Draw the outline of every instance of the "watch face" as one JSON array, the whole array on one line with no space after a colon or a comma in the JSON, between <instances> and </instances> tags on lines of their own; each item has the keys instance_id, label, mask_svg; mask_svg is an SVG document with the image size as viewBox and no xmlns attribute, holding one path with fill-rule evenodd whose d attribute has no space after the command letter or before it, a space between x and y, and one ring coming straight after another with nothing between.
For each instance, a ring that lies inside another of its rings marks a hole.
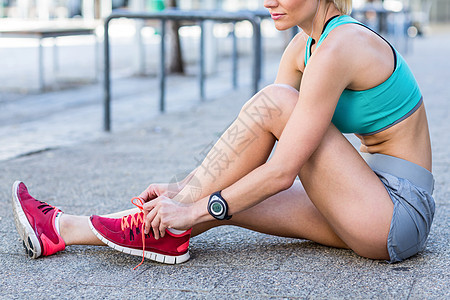
<instances>
[{"instance_id":1,"label":"watch face","mask_svg":"<svg viewBox=\"0 0 450 300\"><path fill-rule=\"evenodd\" d=\"M211 208L212 212L216 215L220 215L223 211L224 209L222 205L218 202L213 202L211 206Z\"/></svg>"},{"instance_id":2,"label":"watch face","mask_svg":"<svg viewBox=\"0 0 450 300\"><path fill-rule=\"evenodd\" d=\"M211 210L214 215L219 216L223 213L224 209L222 202L221 204L221 199L215 195L214 195L211 200L210 206Z\"/></svg>"},{"instance_id":3,"label":"watch face","mask_svg":"<svg viewBox=\"0 0 450 300\"><path fill-rule=\"evenodd\" d=\"M214 194L212 194L208 203L208 212L215 218L219 220L223 220L231 218L232 217L227 214L228 209L226 201L220 195Z\"/></svg>"}]
</instances>

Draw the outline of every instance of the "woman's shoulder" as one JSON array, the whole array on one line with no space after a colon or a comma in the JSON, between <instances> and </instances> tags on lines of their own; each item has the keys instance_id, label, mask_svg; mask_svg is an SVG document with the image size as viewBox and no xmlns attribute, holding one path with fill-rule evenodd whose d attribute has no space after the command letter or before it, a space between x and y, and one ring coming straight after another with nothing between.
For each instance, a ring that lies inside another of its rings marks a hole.
<instances>
[{"instance_id":1,"label":"woman's shoulder","mask_svg":"<svg viewBox=\"0 0 450 300\"><path fill-rule=\"evenodd\" d=\"M340 58L347 58L353 61L360 59L368 59L381 48L386 47L388 44L384 41L374 32L362 25L355 23L348 23L339 26L330 31L320 47L318 47L329 51L322 51L332 55L340 55Z\"/></svg>"},{"instance_id":2,"label":"woman's shoulder","mask_svg":"<svg viewBox=\"0 0 450 300\"><path fill-rule=\"evenodd\" d=\"M281 59L277 75L275 82L280 83L287 84L297 89L298 90L300 86L300 82L304 71L304 59L306 43L308 37L305 33L301 32L293 37L286 48Z\"/></svg>"},{"instance_id":3,"label":"woman's shoulder","mask_svg":"<svg viewBox=\"0 0 450 300\"><path fill-rule=\"evenodd\" d=\"M307 43L309 37L305 32L301 31L294 36L286 48L284 55L287 59L294 60L299 69L299 71L303 71L304 67L304 61L305 51Z\"/></svg>"},{"instance_id":4,"label":"woman's shoulder","mask_svg":"<svg viewBox=\"0 0 450 300\"><path fill-rule=\"evenodd\" d=\"M290 42L287 48L290 48L298 52L302 52L304 53L306 47L307 41L309 38L309 37L305 32L301 31L295 35Z\"/></svg>"},{"instance_id":5,"label":"woman's shoulder","mask_svg":"<svg viewBox=\"0 0 450 300\"><path fill-rule=\"evenodd\" d=\"M329 67L336 68L342 72L348 73L351 79L350 89L364 90L377 85L385 81L391 74L394 68L395 56L389 43L388 43L375 33L364 26L352 23L348 23L334 28L323 41L323 43L314 52L314 56L315 63L319 63L321 67L325 66L320 61L327 63Z\"/></svg>"},{"instance_id":6,"label":"woman's shoulder","mask_svg":"<svg viewBox=\"0 0 450 300\"><path fill-rule=\"evenodd\" d=\"M350 66L354 71L363 70L372 66L372 64L380 54L380 50L388 45L383 41L374 33L363 26L353 23L347 23L339 26L330 31L327 36L320 45L314 52L314 60L323 59L327 61L330 59L339 61L339 65L340 65L346 68Z\"/></svg>"}]
</instances>

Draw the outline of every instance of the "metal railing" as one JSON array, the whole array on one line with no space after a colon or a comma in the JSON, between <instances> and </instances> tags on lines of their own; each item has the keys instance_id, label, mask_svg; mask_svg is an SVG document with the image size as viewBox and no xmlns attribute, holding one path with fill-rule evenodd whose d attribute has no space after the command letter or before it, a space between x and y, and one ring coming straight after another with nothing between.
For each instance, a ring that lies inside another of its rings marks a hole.
<instances>
[{"instance_id":1,"label":"metal railing","mask_svg":"<svg viewBox=\"0 0 450 300\"><path fill-rule=\"evenodd\" d=\"M248 11L242 12L208 11L192 11L166 10L159 12L146 12L142 13L122 12L113 13L105 19L104 30L104 131L111 131L111 91L110 58L109 27L109 23L114 19L124 18L133 19L153 19L160 20L161 24L160 62L159 67L159 88L160 92L159 103L161 113L165 110L165 92L166 88L165 84L166 78L165 62L166 60L164 39L166 34L165 25L167 20L180 21L195 21L199 22L201 30L200 42L199 67L199 76L200 98L204 99L204 81L205 77L204 64L204 36L203 21L230 22L250 21L253 29L253 44L252 89L255 94L258 90L258 86L261 75L261 61L262 49L260 21L263 16L258 12L252 12ZM236 85L237 52L236 39L237 38L233 37L233 85Z\"/></svg>"}]
</instances>

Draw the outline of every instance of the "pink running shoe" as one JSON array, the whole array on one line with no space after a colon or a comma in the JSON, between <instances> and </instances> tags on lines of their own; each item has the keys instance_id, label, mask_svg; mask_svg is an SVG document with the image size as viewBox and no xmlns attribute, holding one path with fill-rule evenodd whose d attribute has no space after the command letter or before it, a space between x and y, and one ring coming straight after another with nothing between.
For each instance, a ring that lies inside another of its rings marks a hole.
<instances>
[{"instance_id":1,"label":"pink running shoe","mask_svg":"<svg viewBox=\"0 0 450 300\"><path fill-rule=\"evenodd\" d=\"M182 263L188 260L190 256L188 251L191 229L178 235L174 234L166 230L166 235L162 238L156 240L152 233L144 235L142 230L144 214L140 212L133 215L129 215L118 219L102 217L94 215L90 217L90 226L94 234L103 242L109 246L119 251L129 254L139 256L144 256L149 259L159 262L169 264L175 264ZM143 241L145 238L145 248Z\"/></svg>"},{"instance_id":2,"label":"pink running shoe","mask_svg":"<svg viewBox=\"0 0 450 300\"><path fill-rule=\"evenodd\" d=\"M57 252L65 249L65 244L55 227L55 218L62 211L42 201L34 199L29 193L24 183L17 181L13 184L12 193L12 202L14 218L17 230L23 242L23 245L29 257L34 258L51 255Z\"/></svg>"}]
</instances>

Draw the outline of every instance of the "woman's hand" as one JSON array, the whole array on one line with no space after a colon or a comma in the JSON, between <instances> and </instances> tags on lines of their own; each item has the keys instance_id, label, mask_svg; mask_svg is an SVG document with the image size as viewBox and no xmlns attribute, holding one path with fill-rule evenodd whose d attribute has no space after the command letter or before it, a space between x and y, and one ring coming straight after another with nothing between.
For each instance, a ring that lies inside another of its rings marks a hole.
<instances>
[{"instance_id":1,"label":"woman's hand","mask_svg":"<svg viewBox=\"0 0 450 300\"><path fill-rule=\"evenodd\" d=\"M164 237L167 228L172 228L181 230L190 228L194 225L195 221L192 204L185 204L179 203L163 195L153 200L148 202L143 205L145 225L145 234L148 234L152 227L155 239L159 239L160 237Z\"/></svg>"},{"instance_id":2,"label":"woman's hand","mask_svg":"<svg viewBox=\"0 0 450 300\"><path fill-rule=\"evenodd\" d=\"M179 191L181 186L177 183L166 184L160 183L156 183L158 184L150 184L139 196L144 202L148 202L157 198L163 195L170 197L174 197Z\"/></svg>"}]
</instances>

